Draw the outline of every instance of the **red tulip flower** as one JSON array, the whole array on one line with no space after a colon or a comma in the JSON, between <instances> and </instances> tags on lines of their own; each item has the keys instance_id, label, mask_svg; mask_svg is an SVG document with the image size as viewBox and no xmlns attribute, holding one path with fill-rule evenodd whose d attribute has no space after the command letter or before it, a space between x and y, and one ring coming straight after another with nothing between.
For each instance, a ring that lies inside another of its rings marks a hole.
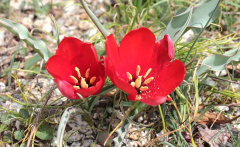
<instances>
[{"instance_id":1,"label":"red tulip flower","mask_svg":"<svg viewBox=\"0 0 240 147\"><path fill-rule=\"evenodd\" d=\"M56 83L59 89L64 96L71 99L79 99L78 93L82 95L82 97L87 97L91 95L97 94L102 88L104 84L106 77L106 73L104 63L104 61L99 61L98 58L95 47L90 43L84 43L77 38L69 37L65 37L60 43L55 55L50 58L47 63L46 67L48 72L53 76Z\"/></svg>"},{"instance_id":2,"label":"red tulip flower","mask_svg":"<svg viewBox=\"0 0 240 147\"><path fill-rule=\"evenodd\" d=\"M107 63L108 65L107 71L110 78L113 83L119 88L129 94L128 98L133 101L140 101L146 104L155 106L165 102L165 101L170 99L167 97L175 88L181 84L184 79L186 74L186 70L184 64L179 60L174 60L174 47L173 43L168 35L165 35L163 39L157 42L153 33L149 29L145 28L141 28L130 31L122 40L119 47L112 34L107 37L106 42Z\"/></svg>"}]
</instances>

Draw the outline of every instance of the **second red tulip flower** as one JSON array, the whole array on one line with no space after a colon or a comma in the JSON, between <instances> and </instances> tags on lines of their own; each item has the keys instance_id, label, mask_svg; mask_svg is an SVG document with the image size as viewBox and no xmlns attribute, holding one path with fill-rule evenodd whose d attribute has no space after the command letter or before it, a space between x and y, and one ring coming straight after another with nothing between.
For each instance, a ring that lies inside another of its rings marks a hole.
<instances>
[{"instance_id":1,"label":"second red tulip flower","mask_svg":"<svg viewBox=\"0 0 240 147\"><path fill-rule=\"evenodd\" d=\"M137 100L147 104L155 106L165 102L168 98L167 97L175 88L181 84L184 79L186 74L186 70L184 64L179 60L174 60L174 47L173 43L168 35L165 35L163 39L157 42L153 33L149 29L145 28L139 28L131 31L125 36L121 42L120 46L117 44L113 35L109 35L106 40L106 44L107 62L108 66L107 71L110 78L115 85L122 90L129 94L128 98L133 101Z\"/></svg>"}]
</instances>

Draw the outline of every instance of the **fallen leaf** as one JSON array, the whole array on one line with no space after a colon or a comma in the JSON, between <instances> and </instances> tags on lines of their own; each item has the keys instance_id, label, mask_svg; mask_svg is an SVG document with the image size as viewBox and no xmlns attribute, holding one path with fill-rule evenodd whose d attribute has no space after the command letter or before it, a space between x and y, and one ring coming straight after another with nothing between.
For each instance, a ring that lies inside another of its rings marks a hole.
<instances>
[{"instance_id":1,"label":"fallen leaf","mask_svg":"<svg viewBox=\"0 0 240 147\"><path fill-rule=\"evenodd\" d=\"M222 113L218 113L206 112L198 121L197 119L197 123L206 125L210 125L214 123L215 124L220 124L229 123L231 120L223 115ZM198 113L195 118L199 117L200 113Z\"/></svg>"},{"instance_id":2,"label":"fallen leaf","mask_svg":"<svg viewBox=\"0 0 240 147\"><path fill-rule=\"evenodd\" d=\"M208 143L211 147L221 147L222 144L226 144L229 138L230 138L230 134L227 131L223 130L213 130L209 129L206 125L199 125L198 128L200 134L203 140Z\"/></svg>"}]
</instances>

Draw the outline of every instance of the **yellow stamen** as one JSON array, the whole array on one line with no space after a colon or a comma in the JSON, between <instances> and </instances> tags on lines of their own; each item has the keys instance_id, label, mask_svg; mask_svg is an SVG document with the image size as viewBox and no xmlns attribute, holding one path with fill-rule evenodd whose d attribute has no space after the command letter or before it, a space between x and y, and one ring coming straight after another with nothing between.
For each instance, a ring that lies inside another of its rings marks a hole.
<instances>
[{"instance_id":1,"label":"yellow stamen","mask_svg":"<svg viewBox=\"0 0 240 147\"><path fill-rule=\"evenodd\" d=\"M130 85L134 87L135 87L135 82L131 82Z\"/></svg>"},{"instance_id":2,"label":"yellow stamen","mask_svg":"<svg viewBox=\"0 0 240 147\"><path fill-rule=\"evenodd\" d=\"M72 87L76 90L80 89L80 87L78 86L74 86Z\"/></svg>"},{"instance_id":3,"label":"yellow stamen","mask_svg":"<svg viewBox=\"0 0 240 147\"><path fill-rule=\"evenodd\" d=\"M76 71L79 78L81 78L81 74L79 68L77 67L75 67L75 71Z\"/></svg>"},{"instance_id":4,"label":"yellow stamen","mask_svg":"<svg viewBox=\"0 0 240 147\"><path fill-rule=\"evenodd\" d=\"M90 84L93 84L95 82L96 78L97 77L92 77L90 80Z\"/></svg>"},{"instance_id":5,"label":"yellow stamen","mask_svg":"<svg viewBox=\"0 0 240 147\"><path fill-rule=\"evenodd\" d=\"M140 91L144 91L148 90L148 87L146 86L142 86L141 88L140 86Z\"/></svg>"},{"instance_id":6,"label":"yellow stamen","mask_svg":"<svg viewBox=\"0 0 240 147\"><path fill-rule=\"evenodd\" d=\"M142 78L142 76L138 76L138 77L135 82L135 87L138 88L141 86Z\"/></svg>"},{"instance_id":7,"label":"yellow stamen","mask_svg":"<svg viewBox=\"0 0 240 147\"><path fill-rule=\"evenodd\" d=\"M137 95L136 98L136 100L141 100L143 98L139 95Z\"/></svg>"},{"instance_id":8,"label":"yellow stamen","mask_svg":"<svg viewBox=\"0 0 240 147\"><path fill-rule=\"evenodd\" d=\"M140 67L141 66L137 65L136 74L136 76L139 76L140 71Z\"/></svg>"},{"instance_id":9,"label":"yellow stamen","mask_svg":"<svg viewBox=\"0 0 240 147\"><path fill-rule=\"evenodd\" d=\"M149 68L147 72L145 73L144 78L146 78L149 74L151 72L152 68Z\"/></svg>"},{"instance_id":10,"label":"yellow stamen","mask_svg":"<svg viewBox=\"0 0 240 147\"><path fill-rule=\"evenodd\" d=\"M86 83L85 78L82 78L81 81L81 88L88 88L88 84Z\"/></svg>"},{"instance_id":11,"label":"yellow stamen","mask_svg":"<svg viewBox=\"0 0 240 147\"><path fill-rule=\"evenodd\" d=\"M77 77L76 79L74 76L70 76L70 77L76 85L76 83L78 83Z\"/></svg>"},{"instance_id":12,"label":"yellow stamen","mask_svg":"<svg viewBox=\"0 0 240 147\"><path fill-rule=\"evenodd\" d=\"M155 77L151 77L147 79L146 79L143 84L149 84L154 78Z\"/></svg>"},{"instance_id":13,"label":"yellow stamen","mask_svg":"<svg viewBox=\"0 0 240 147\"><path fill-rule=\"evenodd\" d=\"M127 76L129 80L132 80L132 75L128 72L126 72Z\"/></svg>"},{"instance_id":14,"label":"yellow stamen","mask_svg":"<svg viewBox=\"0 0 240 147\"><path fill-rule=\"evenodd\" d=\"M89 78L90 69L89 67L86 71L85 76L85 78Z\"/></svg>"}]
</instances>

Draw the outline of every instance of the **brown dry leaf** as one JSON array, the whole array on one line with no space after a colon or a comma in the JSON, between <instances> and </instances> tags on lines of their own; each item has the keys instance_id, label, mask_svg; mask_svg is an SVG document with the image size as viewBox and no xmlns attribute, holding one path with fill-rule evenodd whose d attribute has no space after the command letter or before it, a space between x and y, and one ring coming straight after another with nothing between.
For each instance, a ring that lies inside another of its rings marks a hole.
<instances>
[{"instance_id":1,"label":"brown dry leaf","mask_svg":"<svg viewBox=\"0 0 240 147\"><path fill-rule=\"evenodd\" d=\"M240 73L240 63L236 65L229 65L225 66L227 67L227 69L235 70L235 71Z\"/></svg>"},{"instance_id":2,"label":"brown dry leaf","mask_svg":"<svg viewBox=\"0 0 240 147\"><path fill-rule=\"evenodd\" d=\"M197 123L201 124L210 125L214 123L216 124L220 124L229 123L231 120L223 115L222 113L218 113L206 112L198 121L197 119ZM197 118L200 114L201 113L198 113L195 118Z\"/></svg>"},{"instance_id":3,"label":"brown dry leaf","mask_svg":"<svg viewBox=\"0 0 240 147\"><path fill-rule=\"evenodd\" d=\"M202 126L198 126L199 133L201 134L203 140L207 142L211 147L221 147L222 144L226 144L226 143L230 137L230 135L227 131L219 130L211 130L205 125L200 125Z\"/></svg>"}]
</instances>

